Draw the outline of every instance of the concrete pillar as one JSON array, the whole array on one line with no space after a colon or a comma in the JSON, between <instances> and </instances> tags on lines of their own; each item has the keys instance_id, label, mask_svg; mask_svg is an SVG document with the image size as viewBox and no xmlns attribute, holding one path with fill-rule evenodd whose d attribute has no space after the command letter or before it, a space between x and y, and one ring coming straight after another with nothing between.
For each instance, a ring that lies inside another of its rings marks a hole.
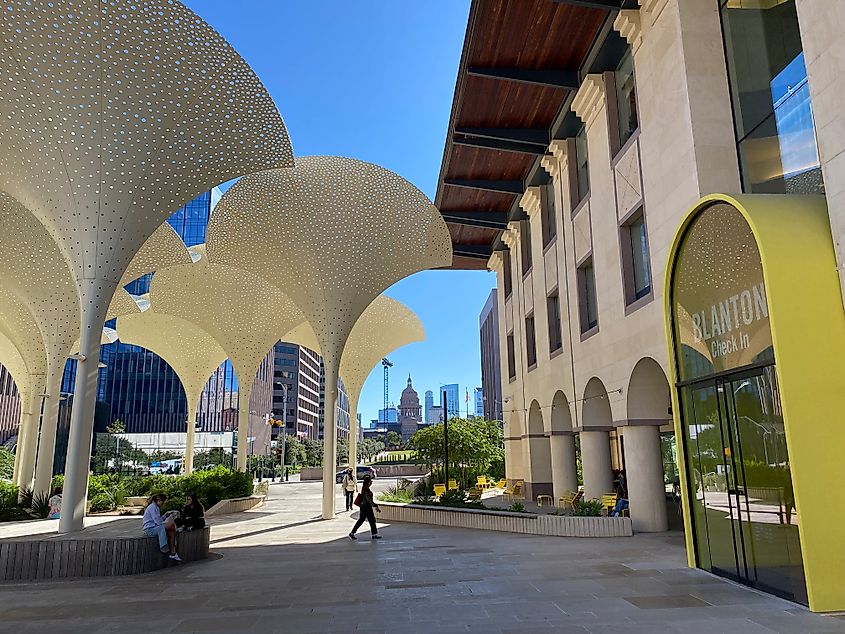
<instances>
[{"instance_id":1,"label":"concrete pillar","mask_svg":"<svg viewBox=\"0 0 845 634\"><path fill-rule=\"evenodd\" d=\"M335 355L330 353L324 356L325 388L325 395L323 443L322 519L335 519L335 502L336 492L335 487L336 459L337 401L338 371L340 354Z\"/></svg>"},{"instance_id":2,"label":"concrete pillar","mask_svg":"<svg viewBox=\"0 0 845 634\"><path fill-rule=\"evenodd\" d=\"M553 434L550 439L552 475L553 479L553 493L556 501L566 491L578 491L576 455L574 437L572 433L562 434Z\"/></svg>"},{"instance_id":3,"label":"concrete pillar","mask_svg":"<svg viewBox=\"0 0 845 634\"><path fill-rule=\"evenodd\" d=\"M634 530L641 532L657 532L666 531L668 527L659 428L653 425L625 426L624 431L625 472L630 504L630 512Z\"/></svg>"},{"instance_id":4,"label":"concrete pillar","mask_svg":"<svg viewBox=\"0 0 845 634\"><path fill-rule=\"evenodd\" d=\"M40 438L38 446L34 483L32 489L36 495L50 495L51 489L55 449L57 422L60 399L59 395L61 384L61 376L47 387L47 396L44 400L42 422L40 429Z\"/></svg>"},{"instance_id":5,"label":"concrete pillar","mask_svg":"<svg viewBox=\"0 0 845 634\"><path fill-rule=\"evenodd\" d=\"M536 501L537 495L553 495L553 477L550 444L550 438L546 436L529 436L526 442L528 449L528 478L526 478L526 498Z\"/></svg>"},{"instance_id":6,"label":"concrete pillar","mask_svg":"<svg viewBox=\"0 0 845 634\"><path fill-rule=\"evenodd\" d=\"M80 281L81 315L80 359L77 364L77 370L66 461L62 511L58 529L60 533L76 532L83 529L87 495L87 485L90 466L97 387L98 370L101 336L108 305L116 289L116 283L98 279L84 279Z\"/></svg>"},{"instance_id":7,"label":"concrete pillar","mask_svg":"<svg viewBox=\"0 0 845 634\"><path fill-rule=\"evenodd\" d=\"M357 476L356 466L357 462L358 425L357 410L359 394L349 394L350 418L350 423L348 447L348 461L349 465L353 470L353 474Z\"/></svg>"},{"instance_id":8,"label":"concrete pillar","mask_svg":"<svg viewBox=\"0 0 845 634\"><path fill-rule=\"evenodd\" d=\"M186 423L186 447L184 459L184 473L189 474L193 471L193 466L195 447L195 432L197 421L198 395L190 397L188 404L188 415Z\"/></svg>"},{"instance_id":9,"label":"concrete pillar","mask_svg":"<svg viewBox=\"0 0 845 634\"><path fill-rule=\"evenodd\" d=\"M17 444L16 467L12 481L22 489L29 488L32 482L36 457L37 432L38 416L35 408L38 401L35 396L30 396L25 402L21 401L21 422L19 430L19 436Z\"/></svg>"},{"instance_id":10,"label":"concrete pillar","mask_svg":"<svg viewBox=\"0 0 845 634\"><path fill-rule=\"evenodd\" d=\"M609 440L609 435L607 431L583 430L580 434L584 488L584 499L600 498L603 494L613 492L613 480Z\"/></svg>"},{"instance_id":11,"label":"concrete pillar","mask_svg":"<svg viewBox=\"0 0 845 634\"><path fill-rule=\"evenodd\" d=\"M249 404L251 395L252 383L252 379L249 380L249 387L245 389L246 382L239 377L239 406L237 436L238 440L237 448L236 465L237 470L242 471L247 471L247 462L249 430L249 415L250 411Z\"/></svg>"}]
</instances>

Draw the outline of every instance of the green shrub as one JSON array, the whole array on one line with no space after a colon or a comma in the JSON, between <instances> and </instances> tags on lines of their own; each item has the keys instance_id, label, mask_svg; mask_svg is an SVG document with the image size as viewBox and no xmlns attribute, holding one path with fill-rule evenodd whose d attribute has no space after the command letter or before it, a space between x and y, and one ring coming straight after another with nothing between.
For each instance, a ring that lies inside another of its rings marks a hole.
<instances>
[{"instance_id":1,"label":"green shrub","mask_svg":"<svg viewBox=\"0 0 845 634\"><path fill-rule=\"evenodd\" d=\"M459 489L457 490L449 490L440 496L440 502L444 505L459 505L465 503L467 498L467 495L465 491Z\"/></svg>"},{"instance_id":2,"label":"green shrub","mask_svg":"<svg viewBox=\"0 0 845 634\"><path fill-rule=\"evenodd\" d=\"M396 485L389 487L382 493L378 495L378 499L381 501L400 503L409 503L413 501L414 497L414 493L412 490L413 485L410 481L403 479Z\"/></svg>"},{"instance_id":3,"label":"green shrub","mask_svg":"<svg viewBox=\"0 0 845 634\"><path fill-rule=\"evenodd\" d=\"M524 513L526 512L524 504L520 502L514 502L507 510L511 512L520 513Z\"/></svg>"},{"instance_id":4,"label":"green shrub","mask_svg":"<svg viewBox=\"0 0 845 634\"><path fill-rule=\"evenodd\" d=\"M577 503L574 511L574 515L579 516L601 516L603 507L599 500L582 500Z\"/></svg>"}]
</instances>

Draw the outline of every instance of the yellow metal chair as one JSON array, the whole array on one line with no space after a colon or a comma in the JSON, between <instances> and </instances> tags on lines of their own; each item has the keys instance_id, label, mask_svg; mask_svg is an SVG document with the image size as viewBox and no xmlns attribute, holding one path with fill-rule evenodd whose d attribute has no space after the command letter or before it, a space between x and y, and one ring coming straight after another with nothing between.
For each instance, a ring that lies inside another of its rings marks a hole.
<instances>
[{"instance_id":1,"label":"yellow metal chair","mask_svg":"<svg viewBox=\"0 0 845 634\"><path fill-rule=\"evenodd\" d=\"M486 476L480 475L477 478L477 482L476 486L481 489L486 489L492 486L492 483L488 482Z\"/></svg>"},{"instance_id":2,"label":"yellow metal chair","mask_svg":"<svg viewBox=\"0 0 845 634\"><path fill-rule=\"evenodd\" d=\"M524 500L525 498L523 491L524 481L520 480L515 483L512 487L507 487L504 492L504 496L512 500L521 499L519 500Z\"/></svg>"},{"instance_id":3,"label":"yellow metal chair","mask_svg":"<svg viewBox=\"0 0 845 634\"><path fill-rule=\"evenodd\" d=\"M537 502L538 508L542 508L544 504L553 505L554 501L553 496L546 494L541 494L537 496Z\"/></svg>"},{"instance_id":4,"label":"yellow metal chair","mask_svg":"<svg viewBox=\"0 0 845 634\"><path fill-rule=\"evenodd\" d=\"M618 495L615 493L606 493L601 496L601 503L604 515L608 515L615 507L618 501Z\"/></svg>"},{"instance_id":5,"label":"yellow metal chair","mask_svg":"<svg viewBox=\"0 0 845 634\"><path fill-rule=\"evenodd\" d=\"M449 479L448 484L448 490L459 490L459 486L456 479Z\"/></svg>"},{"instance_id":6,"label":"yellow metal chair","mask_svg":"<svg viewBox=\"0 0 845 634\"><path fill-rule=\"evenodd\" d=\"M439 498L440 497L446 492L446 486L443 484L434 484L433 488L435 496Z\"/></svg>"},{"instance_id":7,"label":"yellow metal chair","mask_svg":"<svg viewBox=\"0 0 845 634\"><path fill-rule=\"evenodd\" d=\"M496 485L495 484L495 488L499 489L503 489L507 488L507 480L505 479L500 479Z\"/></svg>"},{"instance_id":8,"label":"yellow metal chair","mask_svg":"<svg viewBox=\"0 0 845 634\"><path fill-rule=\"evenodd\" d=\"M580 491L569 491L560 496L558 502L558 509L566 511L574 511L577 504L580 500L584 492Z\"/></svg>"}]
</instances>

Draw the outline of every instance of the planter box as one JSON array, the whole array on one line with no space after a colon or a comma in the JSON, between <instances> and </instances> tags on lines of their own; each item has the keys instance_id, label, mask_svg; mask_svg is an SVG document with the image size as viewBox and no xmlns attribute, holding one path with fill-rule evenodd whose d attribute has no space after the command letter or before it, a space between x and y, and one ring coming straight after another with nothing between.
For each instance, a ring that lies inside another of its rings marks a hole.
<instances>
[{"instance_id":1,"label":"planter box","mask_svg":"<svg viewBox=\"0 0 845 634\"><path fill-rule=\"evenodd\" d=\"M378 502L382 512L376 517L387 521L410 522L444 526L548 536L571 537L630 537L633 533L631 519L627 517L587 517L540 515L489 510L448 508L429 506Z\"/></svg>"}]
</instances>

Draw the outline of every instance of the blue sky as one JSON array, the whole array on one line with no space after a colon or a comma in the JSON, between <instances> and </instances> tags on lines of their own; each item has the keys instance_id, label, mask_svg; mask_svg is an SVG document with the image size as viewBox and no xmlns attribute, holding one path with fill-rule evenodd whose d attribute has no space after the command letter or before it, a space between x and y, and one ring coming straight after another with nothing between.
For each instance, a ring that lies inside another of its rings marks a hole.
<instances>
[{"instance_id":1,"label":"blue sky","mask_svg":"<svg viewBox=\"0 0 845 634\"><path fill-rule=\"evenodd\" d=\"M382 165L408 179L433 199L440 167L470 0L428 0L414 3L383 0L352 2L345 0L253 0L244 3L227 0L184 0L186 4L218 30L253 67L275 100L286 123L297 155L333 154L357 158ZM427 341L406 347L390 355L392 361L390 398L397 402L410 372L422 400L425 389L436 391L441 383L460 383L462 400L466 390L480 384L478 315L495 280L490 272L432 271L418 274L396 284L386 293L409 306L420 316L427 331ZM380 367L367 381L358 407L365 422L376 417L383 400L382 376Z\"/></svg>"}]
</instances>

